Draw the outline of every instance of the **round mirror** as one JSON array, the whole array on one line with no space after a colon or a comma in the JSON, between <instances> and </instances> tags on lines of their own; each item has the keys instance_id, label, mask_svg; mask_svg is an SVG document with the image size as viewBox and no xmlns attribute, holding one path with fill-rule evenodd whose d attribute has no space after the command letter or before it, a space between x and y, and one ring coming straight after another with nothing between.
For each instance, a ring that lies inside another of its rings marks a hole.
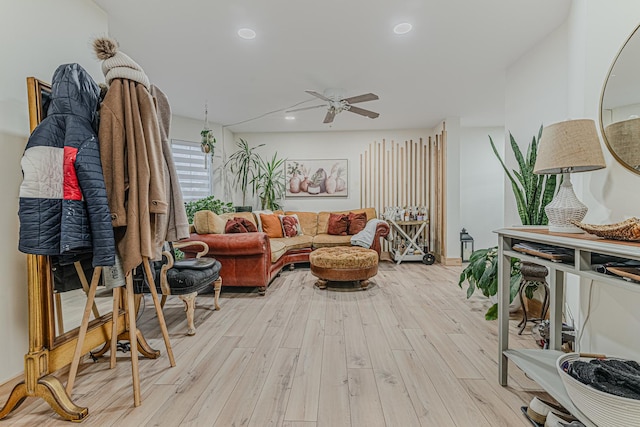
<instances>
[{"instance_id":1,"label":"round mirror","mask_svg":"<svg viewBox=\"0 0 640 427\"><path fill-rule=\"evenodd\" d=\"M638 27L631 35L619 52L610 69L602 91L600 110L600 125L605 143L612 154L624 167L640 175L640 31Z\"/></svg>"}]
</instances>

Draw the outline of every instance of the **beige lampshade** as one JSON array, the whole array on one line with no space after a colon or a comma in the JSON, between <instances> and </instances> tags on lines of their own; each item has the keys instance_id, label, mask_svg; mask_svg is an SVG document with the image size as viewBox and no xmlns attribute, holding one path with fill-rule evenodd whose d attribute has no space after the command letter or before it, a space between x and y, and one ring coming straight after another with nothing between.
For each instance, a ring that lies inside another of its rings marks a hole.
<instances>
[{"instance_id":1,"label":"beige lampshade","mask_svg":"<svg viewBox=\"0 0 640 427\"><path fill-rule=\"evenodd\" d=\"M582 172L600 169L606 167L595 123L589 119L579 119L560 122L544 127L539 143L534 172L538 174L556 174L566 172Z\"/></svg>"}]
</instances>

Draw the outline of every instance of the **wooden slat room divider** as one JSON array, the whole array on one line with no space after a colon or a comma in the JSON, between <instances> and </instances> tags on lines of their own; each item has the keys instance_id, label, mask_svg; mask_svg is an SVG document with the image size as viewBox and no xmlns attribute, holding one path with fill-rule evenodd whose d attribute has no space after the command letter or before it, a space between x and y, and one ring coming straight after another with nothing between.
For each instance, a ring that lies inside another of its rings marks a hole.
<instances>
[{"instance_id":1,"label":"wooden slat room divider","mask_svg":"<svg viewBox=\"0 0 640 427\"><path fill-rule=\"evenodd\" d=\"M385 141L370 143L367 149L360 156L361 207L374 207L381 216L388 207L426 207L428 216L431 216L432 180L431 165L434 159L432 151L434 145L431 136L426 142L421 138L417 141L410 140L403 143L389 142ZM429 226L422 237L429 242Z\"/></svg>"}]
</instances>

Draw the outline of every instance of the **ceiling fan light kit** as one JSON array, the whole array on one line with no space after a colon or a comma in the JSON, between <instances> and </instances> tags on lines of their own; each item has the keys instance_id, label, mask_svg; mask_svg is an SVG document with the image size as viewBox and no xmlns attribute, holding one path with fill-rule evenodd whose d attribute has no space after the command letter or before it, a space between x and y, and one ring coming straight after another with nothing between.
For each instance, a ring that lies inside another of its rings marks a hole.
<instances>
[{"instance_id":1,"label":"ceiling fan light kit","mask_svg":"<svg viewBox=\"0 0 640 427\"><path fill-rule=\"evenodd\" d=\"M409 23L404 22L406 23L400 23L395 26L393 30L395 34L401 35L410 32L412 29L412 25Z\"/></svg>"},{"instance_id":2,"label":"ceiling fan light kit","mask_svg":"<svg viewBox=\"0 0 640 427\"><path fill-rule=\"evenodd\" d=\"M256 36L256 32L253 30L249 28L242 28L237 31L238 36L244 39L249 40L254 39Z\"/></svg>"},{"instance_id":3,"label":"ceiling fan light kit","mask_svg":"<svg viewBox=\"0 0 640 427\"><path fill-rule=\"evenodd\" d=\"M328 108L323 123L332 123L336 115L343 111L348 111L373 119L379 117L379 113L353 106L352 104L369 101L378 100L379 98L376 94L370 93L360 95L347 98L344 98L344 91L339 89L326 89L324 94L311 90L306 90L305 92L326 102L327 103L314 106L301 108L287 111L288 113L324 107Z\"/></svg>"}]
</instances>

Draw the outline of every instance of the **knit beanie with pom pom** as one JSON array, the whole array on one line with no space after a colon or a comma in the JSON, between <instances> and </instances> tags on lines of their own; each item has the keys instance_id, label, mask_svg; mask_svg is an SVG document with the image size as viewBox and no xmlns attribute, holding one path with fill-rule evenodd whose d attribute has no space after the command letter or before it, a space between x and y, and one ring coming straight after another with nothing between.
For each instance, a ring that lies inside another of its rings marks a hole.
<instances>
[{"instance_id":1,"label":"knit beanie with pom pom","mask_svg":"<svg viewBox=\"0 0 640 427\"><path fill-rule=\"evenodd\" d=\"M102 69L107 86L114 78L122 78L132 80L141 83L148 89L150 84L147 76L139 65L128 56L122 52L118 50L118 45L116 41L110 38L104 37L94 40L93 45L95 51L98 59L103 60Z\"/></svg>"}]
</instances>

